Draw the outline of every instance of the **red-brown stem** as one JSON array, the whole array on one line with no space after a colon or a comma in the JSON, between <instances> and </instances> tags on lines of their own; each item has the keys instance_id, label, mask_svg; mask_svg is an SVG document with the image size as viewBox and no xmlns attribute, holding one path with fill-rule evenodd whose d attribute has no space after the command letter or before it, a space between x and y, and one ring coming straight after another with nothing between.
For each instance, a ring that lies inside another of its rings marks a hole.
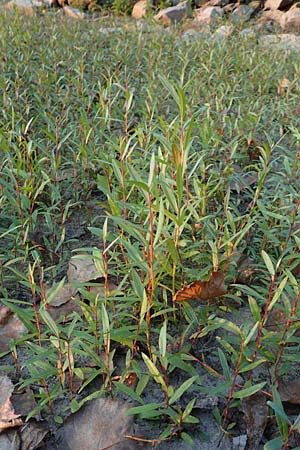
<instances>
[{"instance_id":1,"label":"red-brown stem","mask_svg":"<svg viewBox=\"0 0 300 450\"><path fill-rule=\"evenodd\" d=\"M239 357L236 365L234 374L232 382L229 393L227 399L226 407L224 417L223 425L225 428L225 424L227 420L229 411L230 403L232 399L234 389L236 386L236 380L239 374L240 364L241 366L243 356L244 354L245 343L243 342L242 341L241 345Z\"/></svg>"},{"instance_id":2,"label":"red-brown stem","mask_svg":"<svg viewBox=\"0 0 300 450\"><path fill-rule=\"evenodd\" d=\"M48 397L49 408L52 415L53 413L53 407L51 397L50 395L48 386L45 380L43 379L42 378L41 382L45 390Z\"/></svg>"},{"instance_id":3,"label":"red-brown stem","mask_svg":"<svg viewBox=\"0 0 300 450\"><path fill-rule=\"evenodd\" d=\"M59 333L57 337L58 341L58 351L59 355L58 370L59 382L62 388L63 386L63 362L61 346L60 336Z\"/></svg>"},{"instance_id":4,"label":"red-brown stem","mask_svg":"<svg viewBox=\"0 0 300 450\"><path fill-rule=\"evenodd\" d=\"M166 389L165 396L166 408L170 407L169 406L169 393L168 395L169 379L167 369L165 367L160 360L160 365L163 373L163 377L166 385L167 387L167 391Z\"/></svg>"},{"instance_id":5,"label":"red-brown stem","mask_svg":"<svg viewBox=\"0 0 300 450\"><path fill-rule=\"evenodd\" d=\"M30 284L33 301L33 305L35 316L35 320L38 332L38 337L39 343L40 345L41 335L41 330L40 326L39 315L36 298L35 283L34 281L32 272L30 270L29 275L29 282Z\"/></svg>"},{"instance_id":6,"label":"red-brown stem","mask_svg":"<svg viewBox=\"0 0 300 450\"><path fill-rule=\"evenodd\" d=\"M289 440L294 430L294 424L291 424L288 432L287 440L283 448L283 450L288 450L289 444Z\"/></svg>"}]
</instances>

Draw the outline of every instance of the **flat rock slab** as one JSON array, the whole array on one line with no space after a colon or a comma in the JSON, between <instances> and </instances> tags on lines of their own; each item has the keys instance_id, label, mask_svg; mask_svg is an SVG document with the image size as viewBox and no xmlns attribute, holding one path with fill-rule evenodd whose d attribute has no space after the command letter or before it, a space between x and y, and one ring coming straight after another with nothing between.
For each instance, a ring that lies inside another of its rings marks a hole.
<instances>
[{"instance_id":1,"label":"flat rock slab","mask_svg":"<svg viewBox=\"0 0 300 450\"><path fill-rule=\"evenodd\" d=\"M133 430L133 416L124 416L129 406L122 402L108 399L99 398L89 402L78 411L67 419L63 427L62 436L65 450L101 450L107 448L122 450L136 450L144 448L144 444L126 438L126 435L131 435Z\"/></svg>"},{"instance_id":2,"label":"flat rock slab","mask_svg":"<svg viewBox=\"0 0 300 450\"><path fill-rule=\"evenodd\" d=\"M259 44L262 46L266 47L271 46L274 48L287 51L299 51L300 49L300 36L293 34L280 34L276 35L272 34L266 34L268 35L264 35L259 38Z\"/></svg>"}]
</instances>

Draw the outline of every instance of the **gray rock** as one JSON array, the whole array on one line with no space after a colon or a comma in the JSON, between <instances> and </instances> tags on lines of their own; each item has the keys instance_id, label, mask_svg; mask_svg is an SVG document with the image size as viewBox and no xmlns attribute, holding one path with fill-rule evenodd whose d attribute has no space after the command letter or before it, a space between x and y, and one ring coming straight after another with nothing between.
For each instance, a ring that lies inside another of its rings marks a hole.
<instances>
[{"instance_id":1,"label":"gray rock","mask_svg":"<svg viewBox=\"0 0 300 450\"><path fill-rule=\"evenodd\" d=\"M290 31L288 32L295 31L299 31L300 29L300 8L294 7L296 8L291 8L290 10L283 14L280 21L280 25L284 31Z\"/></svg>"},{"instance_id":2,"label":"gray rock","mask_svg":"<svg viewBox=\"0 0 300 450\"><path fill-rule=\"evenodd\" d=\"M222 39L222 38L226 38L232 35L234 31L234 27L231 25L223 25L216 30L214 34L214 37Z\"/></svg>"},{"instance_id":3,"label":"gray rock","mask_svg":"<svg viewBox=\"0 0 300 450\"><path fill-rule=\"evenodd\" d=\"M188 0L178 4L178 5L161 10L154 18L156 20L164 25L169 25L183 21L185 18L192 17L192 9L190 4Z\"/></svg>"},{"instance_id":4,"label":"gray rock","mask_svg":"<svg viewBox=\"0 0 300 450\"><path fill-rule=\"evenodd\" d=\"M84 19L85 15L85 13L76 8L69 6L65 6L64 5L63 10L65 14L66 15L74 19L80 20Z\"/></svg>"},{"instance_id":5,"label":"gray rock","mask_svg":"<svg viewBox=\"0 0 300 450\"><path fill-rule=\"evenodd\" d=\"M265 4L265 9L269 9L274 10L283 9L289 6L293 3L293 0L267 0Z\"/></svg>"},{"instance_id":6,"label":"gray rock","mask_svg":"<svg viewBox=\"0 0 300 450\"><path fill-rule=\"evenodd\" d=\"M269 10L267 11L263 11L261 15L257 21L257 23L262 24L267 23L265 22L273 21L279 24L280 24L282 17L284 14L284 12L277 10Z\"/></svg>"},{"instance_id":7,"label":"gray rock","mask_svg":"<svg viewBox=\"0 0 300 450\"><path fill-rule=\"evenodd\" d=\"M259 39L259 44L265 48L266 47L271 46L280 50L287 51L299 51L300 49L300 36L298 36L294 34L280 34L276 35L272 34L268 34L261 36Z\"/></svg>"},{"instance_id":8,"label":"gray rock","mask_svg":"<svg viewBox=\"0 0 300 450\"><path fill-rule=\"evenodd\" d=\"M222 7L228 4L229 4L229 0L210 0L207 2L207 6Z\"/></svg>"},{"instance_id":9,"label":"gray rock","mask_svg":"<svg viewBox=\"0 0 300 450\"><path fill-rule=\"evenodd\" d=\"M181 36L181 40L191 42L195 42L195 40L202 40L207 39L210 33L210 29L209 26L207 27L202 27L198 29L190 29L183 32Z\"/></svg>"},{"instance_id":10,"label":"gray rock","mask_svg":"<svg viewBox=\"0 0 300 450\"><path fill-rule=\"evenodd\" d=\"M250 28L246 28L244 29L239 32L239 36L243 38L251 38L249 39L256 37L256 33L255 33L254 29Z\"/></svg>"},{"instance_id":11,"label":"gray rock","mask_svg":"<svg viewBox=\"0 0 300 450\"><path fill-rule=\"evenodd\" d=\"M236 4L232 3L230 3L226 5L223 8L224 15L225 14L231 13L236 7Z\"/></svg>"},{"instance_id":12,"label":"gray rock","mask_svg":"<svg viewBox=\"0 0 300 450\"><path fill-rule=\"evenodd\" d=\"M41 8L45 7L46 5L43 1L35 0L12 0L7 3L3 5L3 9L13 11L15 8L20 12L28 16L33 16L36 11Z\"/></svg>"},{"instance_id":13,"label":"gray rock","mask_svg":"<svg viewBox=\"0 0 300 450\"><path fill-rule=\"evenodd\" d=\"M249 5L240 5L233 11L231 16L233 21L236 22L244 22L249 21L255 10L254 9L254 8Z\"/></svg>"},{"instance_id":14,"label":"gray rock","mask_svg":"<svg viewBox=\"0 0 300 450\"><path fill-rule=\"evenodd\" d=\"M151 9L153 2L150 0L139 0L134 6L132 12L132 17L136 19L140 19L146 16L149 10L151 10Z\"/></svg>"},{"instance_id":15,"label":"gray rock","mask_svg":"<svg viewBox=\"0 0 300 450\"><path fill-rule=\"evenodd\" d=\"M244 450L246 446L247 442L247 435L241 435L233 438L232 443L232 450Z\"/></svg>"},{"instance_id":16,"label":"gray rock","mask_svg":"<svg viewBox=\"0 0 300 450\"><path fill-rule=\"evenodd\" d=\"M215 21L221 18L224 14L224 13L223 9L219 7L210 6L206 7L205 7L195 10L195 17L194 22L198 23L207 22L205 23L210 23Z\"/></svg>"}]
</instances>

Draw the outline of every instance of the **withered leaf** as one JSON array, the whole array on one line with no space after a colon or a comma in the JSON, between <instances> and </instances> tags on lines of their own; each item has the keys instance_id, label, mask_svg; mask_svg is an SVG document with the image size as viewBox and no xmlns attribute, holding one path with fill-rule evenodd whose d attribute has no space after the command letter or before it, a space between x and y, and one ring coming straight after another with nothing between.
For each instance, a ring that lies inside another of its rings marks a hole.
<instances>
[{"instance_id":1,"label":"withered leaf","mask_svg":"<svg viewBox=\"0 0 300 450\"><path fill-rule=\"evenodd\" d=\"M41 442L48 432L48 430L44 424L40 423L33 419L32 419L22 427L19 432L21 437L22 445L21 450L34 450L40 447Z\"/></svg>"},{"instance_id":2,"label":"withered leaf","mask_svg":"<svg viewBox=\"0 0 300 450\"><path fill-rule=\"evenodd\" d=\"M177 292L174 297L172 301L183 301L195 299L204 300L209 300L223 295L227 293L224 277L224 273L220 271L213 271L210 276L210 279L207 281L196 281L184 287Z\"/></svg>"},{"instance_id":3,"label":"withered leaf","mask_svg":"<svg viewBox=\"0 0 300 450\"><path fill-rule=\"evenodd\" d=\"M11 340L18 339L22 334L26 332L26 328L21 321L9 308L4 305L0 303L0 353L9 350L9 344Z\"/></svg>"},{"instance_id":4,"label":"withered leaf","mask_svg":"<svg viewBox=\"0 0 300 450\"><path fill-rule=\"evenodd\" d=\"M0 449L3 450L21 450L21 441L18 432L15 430L10 429L0 435Z\"/></svg>"},{"instance_id":5,"label":"withered leaf","mask_svg":"<svg viewBox=\"0 0 300 450\"><path fill-rule=\"evenodd\" d=\"M0 432L8 428L13 428L11 427L19 426L23 424L22 419L20 419L20 414L16 414L10 399L13 391L13 385L10 379L6 376L1 376L0 379Z\"/></svg>"}]
</instances>

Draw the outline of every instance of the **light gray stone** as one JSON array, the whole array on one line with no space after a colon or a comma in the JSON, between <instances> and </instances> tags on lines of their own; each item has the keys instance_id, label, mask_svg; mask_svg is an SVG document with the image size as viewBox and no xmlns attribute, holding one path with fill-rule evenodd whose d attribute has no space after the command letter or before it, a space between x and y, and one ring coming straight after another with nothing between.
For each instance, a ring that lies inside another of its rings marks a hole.
<instances>
[{"instance_id":1,"label":"light gray stone","mask_svg":"<svg viewBox=\"0 0 300 450\"><path fill-rule=\"evenodd\" d=\"M204 22L209 23L213 22L221 18L224 14L224 13L223 9L219 7L209 6L208 7L204 7L196 10L195 13L195 17L194 22L200 23Z\"/></svg>"},{"instance_id":2,"label":"light gray stone","mask_svg":"<svg viewBox=\"0 0 300 450\"><path fill-rule=\"evenodd\" d=\"M255 33L254 29L250 28L246 28L244 29L239 32L239 36L246 39L250 38L251 39L255 37L256 37L256 33Z\"/></svg>"},{"instance_id":3,"label":"light gray stone","mask_svg":"<svg viewBox=\"0 0 300 450\"><path fill-rule=\"evenodd\" d=\"M283 14L280 21L280 25L284 31L288 31L290 32L295 31L299 31L300 29L300 8L295 7Z\"/></svg>"},{"instance_id":4,"label":"light gray stone","mask_svg":"<svg viewBox=\"0 0 300 450\"><path fill-rule=\"evenodd\" d=\"M12 0L7 3L3 5L4 10L8 10L13 11L15 8L20 12L28 16L33 16L36 11L41 8L45 7L46 5L43 1L35 0Z\"/></svg>"},{"instance_id":5,"label":"light gray stone","mask_svg":"<svg viewBox=\"0 0 300 450\"><path fill-rule=\"evenodd\" d=\"M66 15L74 19L81 20L85 18L85 13L81 11L76 8L74 8L70 6L65 6L64 5L63 10L65 14Z\"/></svg>"},{"instance_id":6,"label":"light gray stone","mask_svg":"<svg viewBox=\"0 0 300 450\"><path fill-rule=\"evenodd\" d=\"M300 36L293 34L277 34L279 35L271 34L267 34L259 37L259 44L265 48L271 46L280 50L287 51L300 51Z\"/></svg>"},{"instance_id":7,"label":"light gray stone","mask_svg":"<svg viewBox=\"0 0 300 450\"><path fill-rule=\"evenodd\" d=\"M234 22L244 22L249 21L255 10L254 9L254 8L249 5L239 5L232 13L231 17Z\"/></svg>"},{"instance_id":8,"label":"light gray stone","mask_svg":"<svg viewBox=\"0 0 300 450\"><path fill-rule=\"evenodd\" d=\"M279 24L280 24L282 17L284 14L284 12L277 10L270 10L266 11L263 11L261 15L257 21L258 24L263 24L270 21L273 21Z\"/></svg>"},{"instance_id":9,"label":"light gray stone","mask_svg":"<svg viewBox=\"0 0 300 450\"><path fill-rule=\"evenodd\" d=\"M167 26L175 23L179 23L185 19L185 18L192 17L192 9L190 4L189 1L185 1L180 3L176 6L170 7L162 10L154 17L156 21L157 21Z\"/></svg>"},{"instance_id":10,"label":"light gray stone","mask_svg":"<svg viewBox=\"0 0 300 450\"><path fill-rule=\"evenodd\" d=\"M266 9L274 10L283 9L289 6L293 3L293 0L267 0L265 4L265 9Z\"/></svg>"},{"instance_id":11,"label":"light gray stone","mask_svg":"<svg viewBox=\"0 0 300 450\"><path fill-rule=\"evenodd\" d=\"M214 34L214 37L221 38L226 38L232 35L234 31L234 27L231 25L223 25L216 30Z\"/></svg>"},{"instance_id":12,"label":"light gray stone","mask_svg":"<svg viewBox=\"0 0 300 450\"><path fill-rule=\"evenodd\" d=\"M150 0L139 0L134 6L132 12L132 17L136 19L141 19L146 16L149 10L151 10L152 5L152 1Z\"/></svg>"}]
</instances>

